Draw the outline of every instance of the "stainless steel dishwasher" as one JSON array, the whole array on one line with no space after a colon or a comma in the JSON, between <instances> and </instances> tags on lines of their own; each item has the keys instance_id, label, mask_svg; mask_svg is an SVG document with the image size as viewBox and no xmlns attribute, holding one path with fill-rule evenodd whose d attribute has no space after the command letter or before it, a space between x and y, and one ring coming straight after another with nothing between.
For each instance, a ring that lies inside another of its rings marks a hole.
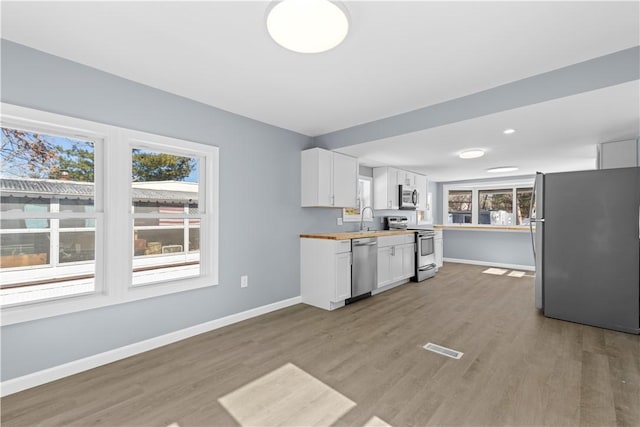
<instances>
[{"instance_id":1,"label":"stainless steel dishwasher","mask_svg":"<svg viewBox=\"0 0 640 427\"><path fill-rule=\"evenodd\" d=\"M349 304L363 298L370 296L377 283L377 238L352 239L352 270L351 297L344 303Z\"/></svg>"}]
</instances>

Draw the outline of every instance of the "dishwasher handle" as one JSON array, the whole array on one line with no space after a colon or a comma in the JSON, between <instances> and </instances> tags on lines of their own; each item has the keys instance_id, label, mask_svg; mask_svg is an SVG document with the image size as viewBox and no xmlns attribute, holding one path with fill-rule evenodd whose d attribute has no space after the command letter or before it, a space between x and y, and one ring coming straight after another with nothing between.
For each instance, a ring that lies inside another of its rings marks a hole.
<instances>
[{"instance_id":1,"label":"dishwasher handle","mask_svg":"<svg viewBox=\"0 0 640 427\"><path fill-rule=\"evenodd\" d=\"M354 243L354 246L360 247L363 246L372 246L377 245L377 242L372 242L368 243Z\"/></svg>"}]
</instances>

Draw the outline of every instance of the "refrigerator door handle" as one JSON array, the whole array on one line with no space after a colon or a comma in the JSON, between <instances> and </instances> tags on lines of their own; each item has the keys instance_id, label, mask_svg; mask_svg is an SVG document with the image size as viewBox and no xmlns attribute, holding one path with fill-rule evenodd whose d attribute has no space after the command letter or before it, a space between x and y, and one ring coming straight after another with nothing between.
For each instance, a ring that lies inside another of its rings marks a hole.
<instances>
[{"instance_id":1,"label":"refrigerator door handle","mask_svg":"<svg viewBox=\"0 0 640 427\"><path fill-rule=\"evenodd\" d=\"M536 257L536 252L534 236L533 231L533 222L535 221L531 216L531 210L530 212L529 225L532 248L534 260L534 264L535 263ZM531 209L535 208L537 179L534 179L534 182L532 192Z\"/></svg>"}]
</instances>

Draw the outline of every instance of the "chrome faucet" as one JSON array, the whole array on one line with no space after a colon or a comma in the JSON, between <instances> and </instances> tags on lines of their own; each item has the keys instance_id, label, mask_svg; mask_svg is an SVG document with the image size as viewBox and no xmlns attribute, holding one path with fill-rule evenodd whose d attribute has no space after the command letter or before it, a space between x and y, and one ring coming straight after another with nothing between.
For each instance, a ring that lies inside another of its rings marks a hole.
<instances>
[{"instance_id":1,"label":"chrome faucet","mask_svg":"<svg viewBox=\"0 0 640 427\"><path fill-rule=\"evenodd\" d=\"M366 209L372 210L371 211L372 218L374 218L375 217L373 211L373 209L369 206L367 206L362 209L361 214L360 231L364 231L364 213Z\"/></svg>"}]
</instances>

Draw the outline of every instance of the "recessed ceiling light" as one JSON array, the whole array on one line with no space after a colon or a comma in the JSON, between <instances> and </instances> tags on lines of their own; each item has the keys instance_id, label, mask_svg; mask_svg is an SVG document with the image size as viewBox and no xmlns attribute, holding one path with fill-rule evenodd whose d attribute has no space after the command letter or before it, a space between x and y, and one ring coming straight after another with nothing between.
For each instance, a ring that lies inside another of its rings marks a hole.
<instances>
[{"instance_id":1,"label":"recessed ceiling light","mask_svg":"<svg viewBox=\"0 0 640 427\"><path fill-rule=\"evenodd\" d=\"M497 167L485 170L488 172L491 173L499 173L515 171L519 169L518 167L511 166L507 166L505 167Z\"/></svg>"},{"instance_id":2,"label":"recessed ceiling light","mask_svg":"<svg viewBox=\"0 0 640 427\"><path fill-rule=\"evenodd\" d=\"M280 45L290 50L301 53L319 53L332 49L341 43L347 35L349 26L348 18L342 8L335 3L328 0L282 0L274 4L267 16L267 29L272 38Z\"/></svg>"},{"instance_id":3,"label":"recessed ceiling light","mask_svg":"<svg viewBox=\"0 0 640 427\"><path fill-rule=\"evenodd\" d=\"M480 150L476 149L477 150L469 150L459 153L459 157L462 159L470 159L482 157L485 153L484 150Z\"/></svg>"},{"instance_id":4,"label":"recessed ceiling light","mask_svg":"<svg viewBox=\"0 0 640 427\"><path fill-rule=\"evenodd\" d=\"M503 134L507 135L515 133L515 129L514 129L508 128L510 129L505 129L503 132Z\"/></svg>"}]
</instances>

